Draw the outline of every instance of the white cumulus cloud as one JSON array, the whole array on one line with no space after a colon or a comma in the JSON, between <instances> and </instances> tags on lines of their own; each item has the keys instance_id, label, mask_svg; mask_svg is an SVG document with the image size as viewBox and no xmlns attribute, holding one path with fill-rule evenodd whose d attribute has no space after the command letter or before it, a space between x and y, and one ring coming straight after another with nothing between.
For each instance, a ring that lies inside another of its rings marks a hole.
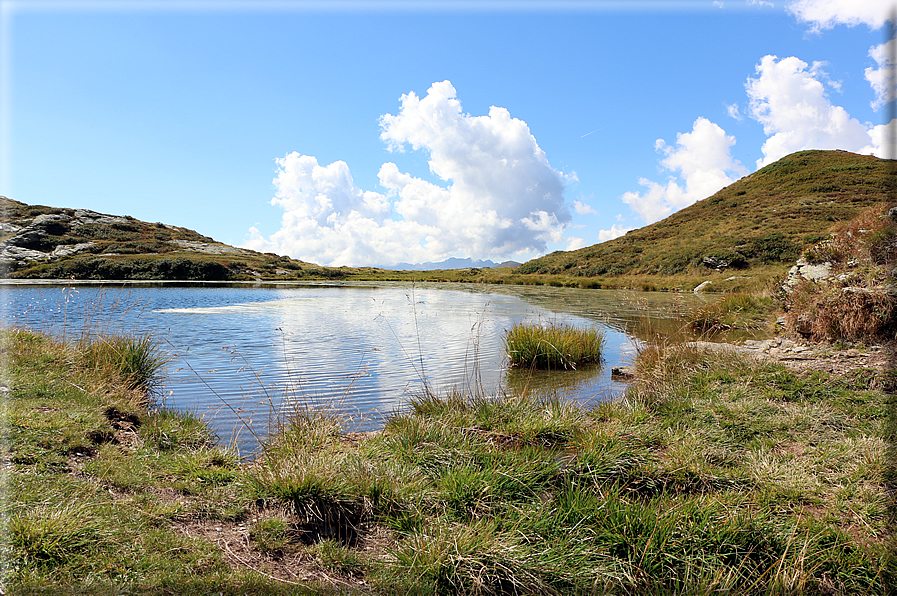
<instances>
[{"instance_id":1,"label":"white cumulus cloud","mask_svg":"<svg viewBox=\"0 0 897 596\"><path fill-rule=\"evenodd\" d=\"M807 149L836 149L881 155L881 146L876 147L871 135L872 128L851 117L843 107L833 105L826 95L824 85L819 79L824 77L818 63L811 66L796 57L788 57L780 60L775 56L768 55L756 66L757 78L749 78L746 84L751 117L761 123L768 137L762 148L764 156L758 163L758 167L766 165L796 151Z\"/></svg>"},{"instance_id":2,"label":"white cumulus cloud","mask_svg":"<svg viewBox=\"0 0 897 596\"><path fill-rule=\"evenodd\" d=\"M595 209L588 204L582 202L578 200L573 200L573 207L576 213L580 215L592 214L597 215L598 213Z\"/></svg>"},{"instance_id":3,"label":"white cumulus cloud","mask_svg":"<svg viewBox=\"0 0 897 596\"><path fill-rule=\"evenodd\" d=\"M452 256L500 259L545 251L548 242L562 242L572 219L563 197L565 175L553 169L524 121L512 117L506 108L492 106L487 117L464 114L450 81L434 83L423 98L411 92L402 96L399 113L381 116L381 138L392 151L421 150L428 154L430 171L443 181L439 185L403 172L392 162L383 163L377 176L385 194L357 189L344 161L321 167L315 157L293 153L277 160L276 192L272 203L284 209L281 229L267 239L252 228L245 247L287 254L309 261L333 265L388 265L400 262L440 261Z\"/></svg>"},{"instance_id":4,"label":"white cumulus cloud","mask_svg":"<svg viewBox=\"0 0 897 596\"><path fill-rule=\"evenodd\" d=\"M860 151L862 153L872 154L885 159L897 159L897 152L894 151L897 146L897 119L892 119L890 123L875 126L870 129L870 135L871 143Z\"/></svg>"},{"instance_id":5,"label":"white cumulus cloud","mask_svg":"<svg viewBox=\"0 0 897 596\"><path fill-rule=\"evenodd\" d=\"M608 241L625 235L625 234L633 229L632 227L624 227L613 224L610 230L600 230L598 236L599 243Z\"/></svg>"},{"instance_id":6,"label":"white cumulus cloud","mask_svg":"<svg viewBox=\"0 0 897 596\"><path fill-rule=\"evenodd\" d=\"M577 250L586 246L585 240L582 238L573 236L568 238L567 244L564 250L569 251Z\"/></svg>"},{"instance_id":7,"label":"white cumulus cloud","mask_svg":"<svg viewBox=\"0 0 897 596\"><path fill-rule=\"evenodd\" d=\"M865 77L872 87L876 97L871 104L873 108L877 110L887 103L895 100L895 87L897 87L897 65L890 59L897 51L897 38L893 38L887 42L878 46L873 46L869 51L869 56L878 64L877 68L869 67L865 69Z\"/></svg>"},{"instance_id":8,"label":"white cumulus cloud","mask_svg":"<svg viewBox=\"0 0 897 596\"><path fill-rule=\"evenodd\" d=\"M730 117L737 120L743 120L743 116L740 112L740 109L737 103L730 104L732 105L726 104L727 113Z\"/></svg>"},{"instance_id":9,"label":"white cumulus cloud","mask_svg":"<svg viewBox=\"0 0 897 596\"><path fill-rule=\"evenodd\" d=\"M809 23L816 31L832 28L840 24L851 26L864 24L873 29L877 29L884 25L889 16L889 10L893 10L893 4L885 0L797 0L787 5L787 10L795 16L798 20Z\"/></svg>"},{"instance_id":10,"label":"white cumulus cloud","mask_svg":"<svg viewBox=\"0 0 897 596\"><path fill-rule=\"evenodd\" d=\"M653 223L682 208L708 197L747 173L746 169L731 156L731 148L735 143L734 137L727 135L721 127L705 118L701 117L695 121L691 132L677 134L676 146L668 146L661 138L655 143L656 149L666 156L659 162L663 168L674 173L664 185L644 178L639 178L639 184L647 188L646 192L627 192L621 197L646 223Z\"/></svg>"}]
</instances>

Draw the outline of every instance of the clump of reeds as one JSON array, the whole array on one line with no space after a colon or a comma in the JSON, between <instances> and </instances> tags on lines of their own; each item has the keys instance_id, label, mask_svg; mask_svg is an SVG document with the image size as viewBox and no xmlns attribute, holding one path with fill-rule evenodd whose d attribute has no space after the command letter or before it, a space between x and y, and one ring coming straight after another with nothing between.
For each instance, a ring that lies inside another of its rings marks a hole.
<instances>
[{"instance_id":1,"label":"clump of reeds","mask_svg":"<svg viewBox=\"0 0 897 596\"><path fill-rule=\"evenodd\" d=\"M162 380L161 372L168 360L160 350L157 342L151 334L137 335L112 335L102 334L83 338L78 341L76 347L84 365L107 377L121 381L128 389L139 390L149 394L159 387Z\"/></svg>"},{"instance_id":2,"label":"clump of reeds","mask_svg":"<svg viewBox=\"0 0 897 596\"><path fill-rule=\"evenodd\" d=\"M596 328L557 323L541 324L519 323L505 332L503 341L511 365L544 369L571 369L580 364L595 363L600 361L605 338L603 333Z\"/></svg>"}]
</instances>

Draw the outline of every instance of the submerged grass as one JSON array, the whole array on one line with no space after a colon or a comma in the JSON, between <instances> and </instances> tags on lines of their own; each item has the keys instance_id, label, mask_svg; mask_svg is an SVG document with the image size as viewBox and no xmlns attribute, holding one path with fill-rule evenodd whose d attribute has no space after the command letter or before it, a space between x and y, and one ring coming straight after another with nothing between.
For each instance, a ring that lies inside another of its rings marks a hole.
<instances>
[{"instance_id":1,"label":"submerged grass","mask_svg":"<svg viewBox=\"0 0 897 596\"><path fill-rule=\"evenodd\" d=\"M8 592L181 593L573 594L714 593L739 594L884 594L897 578L890 536L889 396L871 388L864 375L842 378L823 373L802 374L735 355L661 344L638 354L635 381L624 398L592 407L537 397L420 394L378 434L350 443L339 412L300 407L278 422L257 461L243 463L217 445L200 419L188 414L146 410L146 400L120 376L116 386L85 359L83 344L65 345L23 330L6 331L10 396L6 402L5 459L10 462L5 518L3 583Z\"/></svg>"},{"instance_id":2,"label":"submerged grass","mask_svg":"<svg viewBox=\"0 0 897 596\"><path fill-rule=\"evenodd\" d=\"M596 363L600 361L604 340L603 332L593 327L583 327L553 322L545 324L518 323L505 333L504 340L505 349L511 365L542 369L564 369L575 368L578 364Z\"/></svg>"}]
</instances>

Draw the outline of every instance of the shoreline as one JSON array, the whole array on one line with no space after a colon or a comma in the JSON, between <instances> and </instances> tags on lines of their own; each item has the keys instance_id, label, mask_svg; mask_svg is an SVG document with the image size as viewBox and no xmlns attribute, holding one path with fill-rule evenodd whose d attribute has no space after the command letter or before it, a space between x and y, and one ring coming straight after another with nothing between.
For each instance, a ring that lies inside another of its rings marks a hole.
<instances>
[{"instance_id":1,"label":"shoreline","mask_svg":"<svg viewBox=\"0 0 897 596\"><path fill-rule=\"evenodd\" d=\"M10 530L2 579L10 592L83 591L89 581L100 594L125 589L149 593L295 594L344 592L375 594L418 592L441 594L503 589L550 594L598 588L607 593L702 590L774 594L787 580L793 593L880 594L897 570L889 541L888 459L893 399L876 387L888 347L829 351L765 339L734 352L701 344L662 347L639 356L637 379L623 399L586 409L564 402L513 397L497 400L470 395L422 395L407 412L393 415L382 432L342 433L335 414L301 409L267 441L260 459L244 463L211 442L208 428L191 414L148 409L145 401L82 364L84 354L28 331L5 331L9 386L4 458ZM809 367L856 363L844 377ZM746 348L765 355L746 359ZM786 366L807 365L801 373Z\"/></svg>"}]
</instances>

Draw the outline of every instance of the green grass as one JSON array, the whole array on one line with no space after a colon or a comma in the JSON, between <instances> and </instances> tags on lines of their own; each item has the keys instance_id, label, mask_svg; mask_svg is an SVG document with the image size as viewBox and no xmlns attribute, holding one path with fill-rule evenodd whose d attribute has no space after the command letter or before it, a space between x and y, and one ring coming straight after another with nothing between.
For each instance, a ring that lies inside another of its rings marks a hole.
<instances>
[{"instance_id":1,"label":"green grass","mask_svg":"<svg viewBox=\"0 0 897 596\"><path fill-rule=\"evenodd\" d=\"M373 576L405 581L427 593L549 592L606 591L613 593L816 593L828 590L873 594L884 588L883 575L893 563L887 544L888 502L881 480L887 463L884 431L888 408L881 393L852 389L824 374L802 377L783 368L683 349L669 349L641 364L639 381L625 402L604 404L593 411L520 398L463 400L460 396L418 398L409 414L392 418L382 436L370 443L368 458L399 458L430 482L426 498L408 500L398 511L419 510L418 523L405 525L396 544Z\"/></svg>"},{"instance_id":2,"label":"green grass","mask_svg":"<svg viewBox=\"0 0 897 596\"><path fill-rule=\"evenodd\" d=\"M525 323L517 323L511 329L507 330L503 339L505 349L511 365L539 369L570 369L582 364L596 363L600 361L604 340L603 332L591 327L582 327L558 323L537 324Z\"/></svg>"},{"instance_id":3,"label":"green grass","mask_svg":"<svg viewBox=\"0 0 897 596\"><path fill-rule=\"evenodd\" d=\"M771 319L774 319L777 312L777 303L773 298L744 293L736 293L722 296L714 302L699 307L687 315L688 326L695 331L714 333L736 329L761 329L771 327Z\"/></svg>"},{"instance_id":4,"label":"green grass","mask_svg":"<svg viewBox=\"0 0 897 596\"><path fill-rule=\"evenodd\" d=\"M134 337L123 335L104 335L81 340L81 344L76 349L84 361L83 366L118 377L118 381L131 390L140 390L149 394L155 391L162 379L160 374L168 359L161 354L157 341L149 334Z\"/></svg>"},{"instance_id":5,"label":"green grass","mask_svg":"<svg viewBox=\"0 0 897 596\"><path fill-rule=\"evenodd\" d=\"M286 585L260 581L261 575L232 567L215 544L193 538L178 529L178 523L190 519L236 519L246 514L248 504L236 479L238 460L218 445L207 427L195 416L152 407L147 390L156 386L159 363L165 358L150 339L105 336L65 343L22 329L4 329L1 339L5 351L3 377L12 389L3 402L2 457L12 465L4 474L0 543L0 585L10 594L51 593L84 593L111 594L126 591L151 594L230 593L284 594ZM129 350L136 347L138 363L154 362L135 377L135 362Z\"/></svg>"},{"instance_id":6,"label":"green grass","mask_svg":"<svg viewBox=\"0 0 897 596\"><path fill-rule=\"evenodd\" d=\"M7 330L4 334L11 391L4 403L3 458L12 463L6 475L0 576L7 593L291 594L367 592L377 594L644 594L883 594L897 573L891 542L892 397L875 390L877 375L865 370L842 378L819 372L802 374L735 355L662 344L641 351L635 365L636 379L624 398L592 407L536 396L419 395L388 420L382 432L354 445L346 442L340 412L298 407L276 425L257 460L243 463L219 446L196 415L148 409L145 393L128 387L123 376L114 384L85 358L83 343L62 344L25 330ZM245 528L227 545L224 535ZM238 564L231 554L237 547L245 564Z\"/></svg>"}]
</instances>

